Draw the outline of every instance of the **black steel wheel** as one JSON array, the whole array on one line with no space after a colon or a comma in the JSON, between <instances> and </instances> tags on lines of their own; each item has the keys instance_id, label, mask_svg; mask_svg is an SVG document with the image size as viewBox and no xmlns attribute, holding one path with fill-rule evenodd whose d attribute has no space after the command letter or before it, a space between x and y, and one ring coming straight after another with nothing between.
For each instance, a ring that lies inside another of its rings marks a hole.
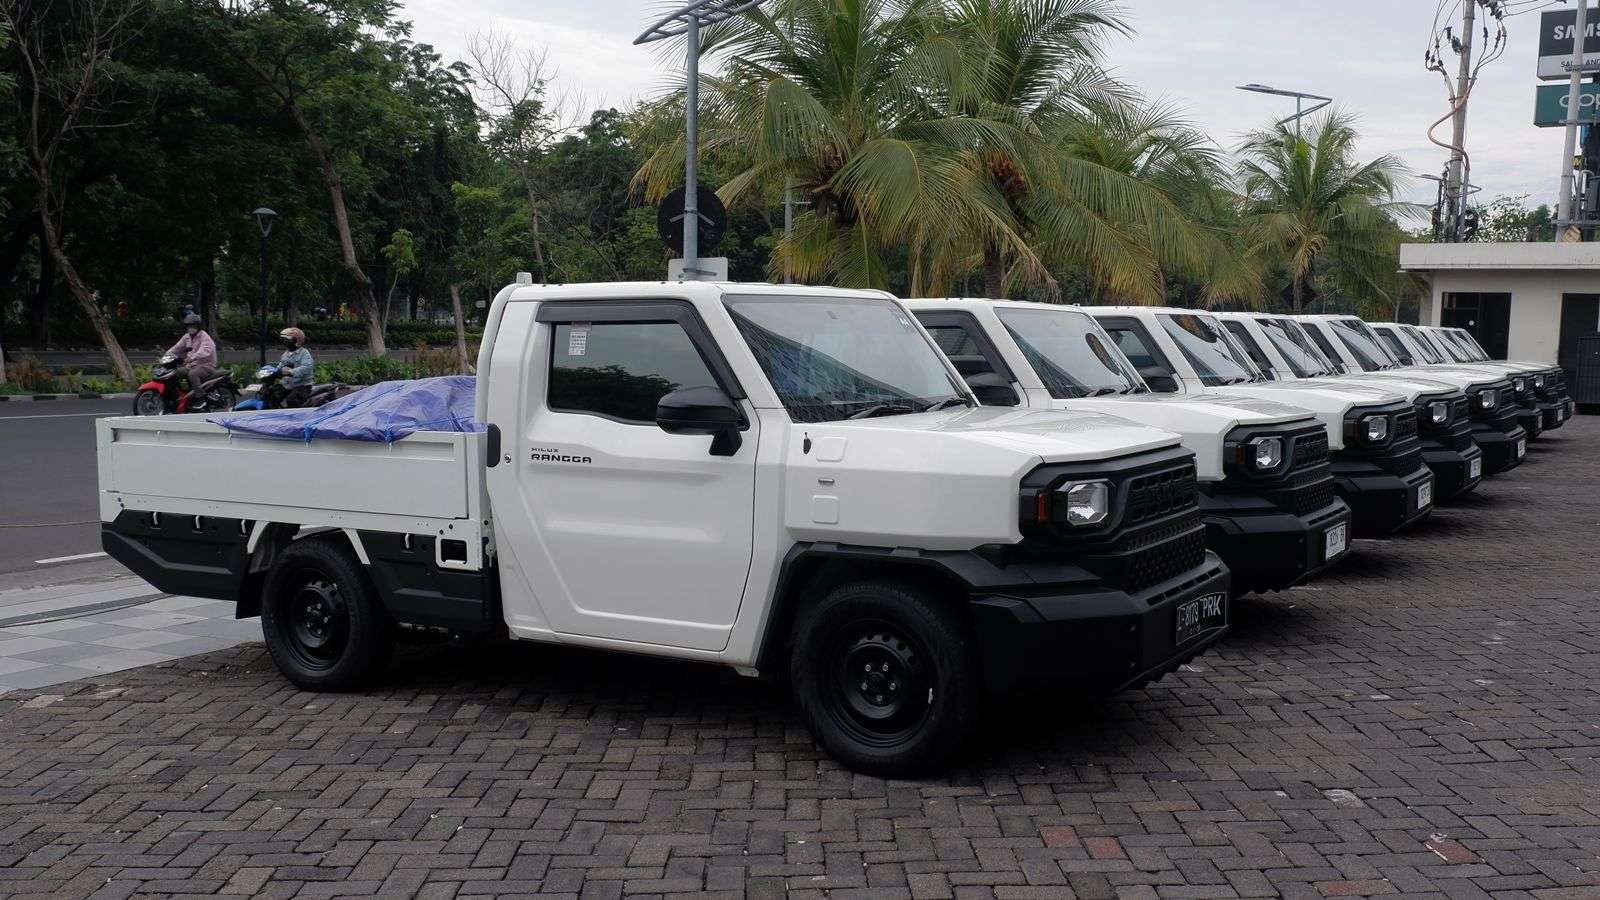
<instances>
[{"instance_id":1,"label":"black steel wheel","mask_svg":"<svg viewBox=\"0 0 1600 900\"><path fill-rule=\"evenodd\" d=\"M134 398L133 407L134 414L138 416L157 416L165 414L165 401L161 393L153 389L146 389L138 392Z\"/></svg>"},{"instance_id":2,"label":"black steel wheel","mask_svg":"<svg viewBox=\"0 0 1600 900\"><path fill-rule=\"evenodd\" d=\"M959 598L944 598L920 586L888 580L872 580L841 585L801 613L790 663L791 682L797 704L820 745L852 770L887 776L915 775L940 767L963 750L976 731L980 710L980 674L969 625L962 613Z\"/></svg>"},{"instance_id":3,"label":"black steel wheel","mask_svg":"<svg viewBox=\"0 0 1600 900\"><path fill-rule=\"evenodd\" d=\"M270 572L263 587L262 624L267 647L279 669L296 685L311 690L339 690L366 685L386 665L395 644L395 628L359 562L354 557L341 534L304 539L288 547Z\"/></svg>"}]
</instances>

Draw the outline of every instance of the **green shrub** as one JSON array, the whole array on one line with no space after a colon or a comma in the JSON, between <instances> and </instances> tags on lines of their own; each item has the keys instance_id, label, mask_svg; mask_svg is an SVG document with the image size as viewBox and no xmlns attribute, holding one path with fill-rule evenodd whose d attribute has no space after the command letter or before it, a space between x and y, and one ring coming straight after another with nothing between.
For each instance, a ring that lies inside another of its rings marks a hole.
<instances>
[{"instance_id":1,"label":"green shrub","mask_svg":"<svg viewBox=\"0 0 1600 900\"><path fill-rule=\"evenodd\" d=\"M24 393L50 393L55 391L55 379L49 368L34 357L23 356L10 363L7 368L8 379L22 387Z\"/></svg>"}]
</instances>

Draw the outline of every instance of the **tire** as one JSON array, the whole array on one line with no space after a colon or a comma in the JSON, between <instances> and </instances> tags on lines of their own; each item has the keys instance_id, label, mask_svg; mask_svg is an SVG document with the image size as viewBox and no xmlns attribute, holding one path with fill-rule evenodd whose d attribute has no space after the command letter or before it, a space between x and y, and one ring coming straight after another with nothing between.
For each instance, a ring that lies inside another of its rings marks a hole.
<instances>
[{"instance_id":1,"label":"tire","mask_svg":"<svg viewBox=\"0 0 1600 900\"><path fill-rule=\"evenodd\" d=\"M264 638L275 664L292 683L306 690L335 691L359 688L370 684L388 663L395 645L396 629L360 564L339 539L313 537L288 546L269 574L263 587L261 614Z\"/></svg>"},{"instance_id":2,"label":"tire","mask_svg":"<svg viewBox=\"0 0 1600 900\"><path fill-rule=\"evenodd\" d=\"M161 393L152 389L147 389L138 392L133 401L133 413L137 416L157 416L165 414L165 401Z\"/></svg>"},{"instance_id":3,"label":"tire","mask_svg":"<svg viewBox=\"0 0 1600 900\"><path fill-rule=\"evenodd\" d=\"M982 691L971 629L957 608L922 588L892 580L870 580L840 585L800 614L790 666L790 684L803 718L821 747L853 771L888 777L916 776L938 769L964 750L978 729Z\"/></svg>"}]
</instances>

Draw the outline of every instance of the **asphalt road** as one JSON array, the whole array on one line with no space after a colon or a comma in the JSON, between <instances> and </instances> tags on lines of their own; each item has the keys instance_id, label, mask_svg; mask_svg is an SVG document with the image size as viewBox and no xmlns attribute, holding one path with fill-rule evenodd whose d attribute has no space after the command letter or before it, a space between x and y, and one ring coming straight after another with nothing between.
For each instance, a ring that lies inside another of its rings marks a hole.
<instances>
[{"instance_id":1,"label":"asphalt road","mask_svg":"<svg viewBox=\"0 0 1600 900\"><path fill-rule=\"evenodd\" d=\"M38 562L100 551L95 453L95 421L99 418L130 413L130 400L0 403L0 573L11 573L60 565Z\"/></svg>"}]
</instances>

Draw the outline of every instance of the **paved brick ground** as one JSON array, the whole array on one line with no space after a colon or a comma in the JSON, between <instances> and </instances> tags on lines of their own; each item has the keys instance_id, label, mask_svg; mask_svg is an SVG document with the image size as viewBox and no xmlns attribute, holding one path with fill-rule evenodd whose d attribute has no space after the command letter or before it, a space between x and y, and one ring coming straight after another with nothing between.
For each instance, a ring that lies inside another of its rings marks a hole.
<instances>
[{"instance_id":1,"label":"paved brick ground","mask_svg":"<svg viewBox=\"0 0 1600 900\"><path fill-rule=\"evenodd\" d=\"M360 697L301 694L276 675L258 644L0 699L0 892L58 897L202 894L442 896L487 894L610 897L714 891L728 896L1017 897L1258 897L1271 896L1600 897L1600 453L1600 419L1581 419L1536 445L1530 463L1393 543L1365 543L1340 573L1309 588L1244 603L1234 637L1183 674L1104 704L1039 707L996 728L982 755L948 778L902 783L850 775L815 751L779 691L702 668L524 646L476 654L438 650L403 656L387 689Z\"/></svg>"}]
</instances>

